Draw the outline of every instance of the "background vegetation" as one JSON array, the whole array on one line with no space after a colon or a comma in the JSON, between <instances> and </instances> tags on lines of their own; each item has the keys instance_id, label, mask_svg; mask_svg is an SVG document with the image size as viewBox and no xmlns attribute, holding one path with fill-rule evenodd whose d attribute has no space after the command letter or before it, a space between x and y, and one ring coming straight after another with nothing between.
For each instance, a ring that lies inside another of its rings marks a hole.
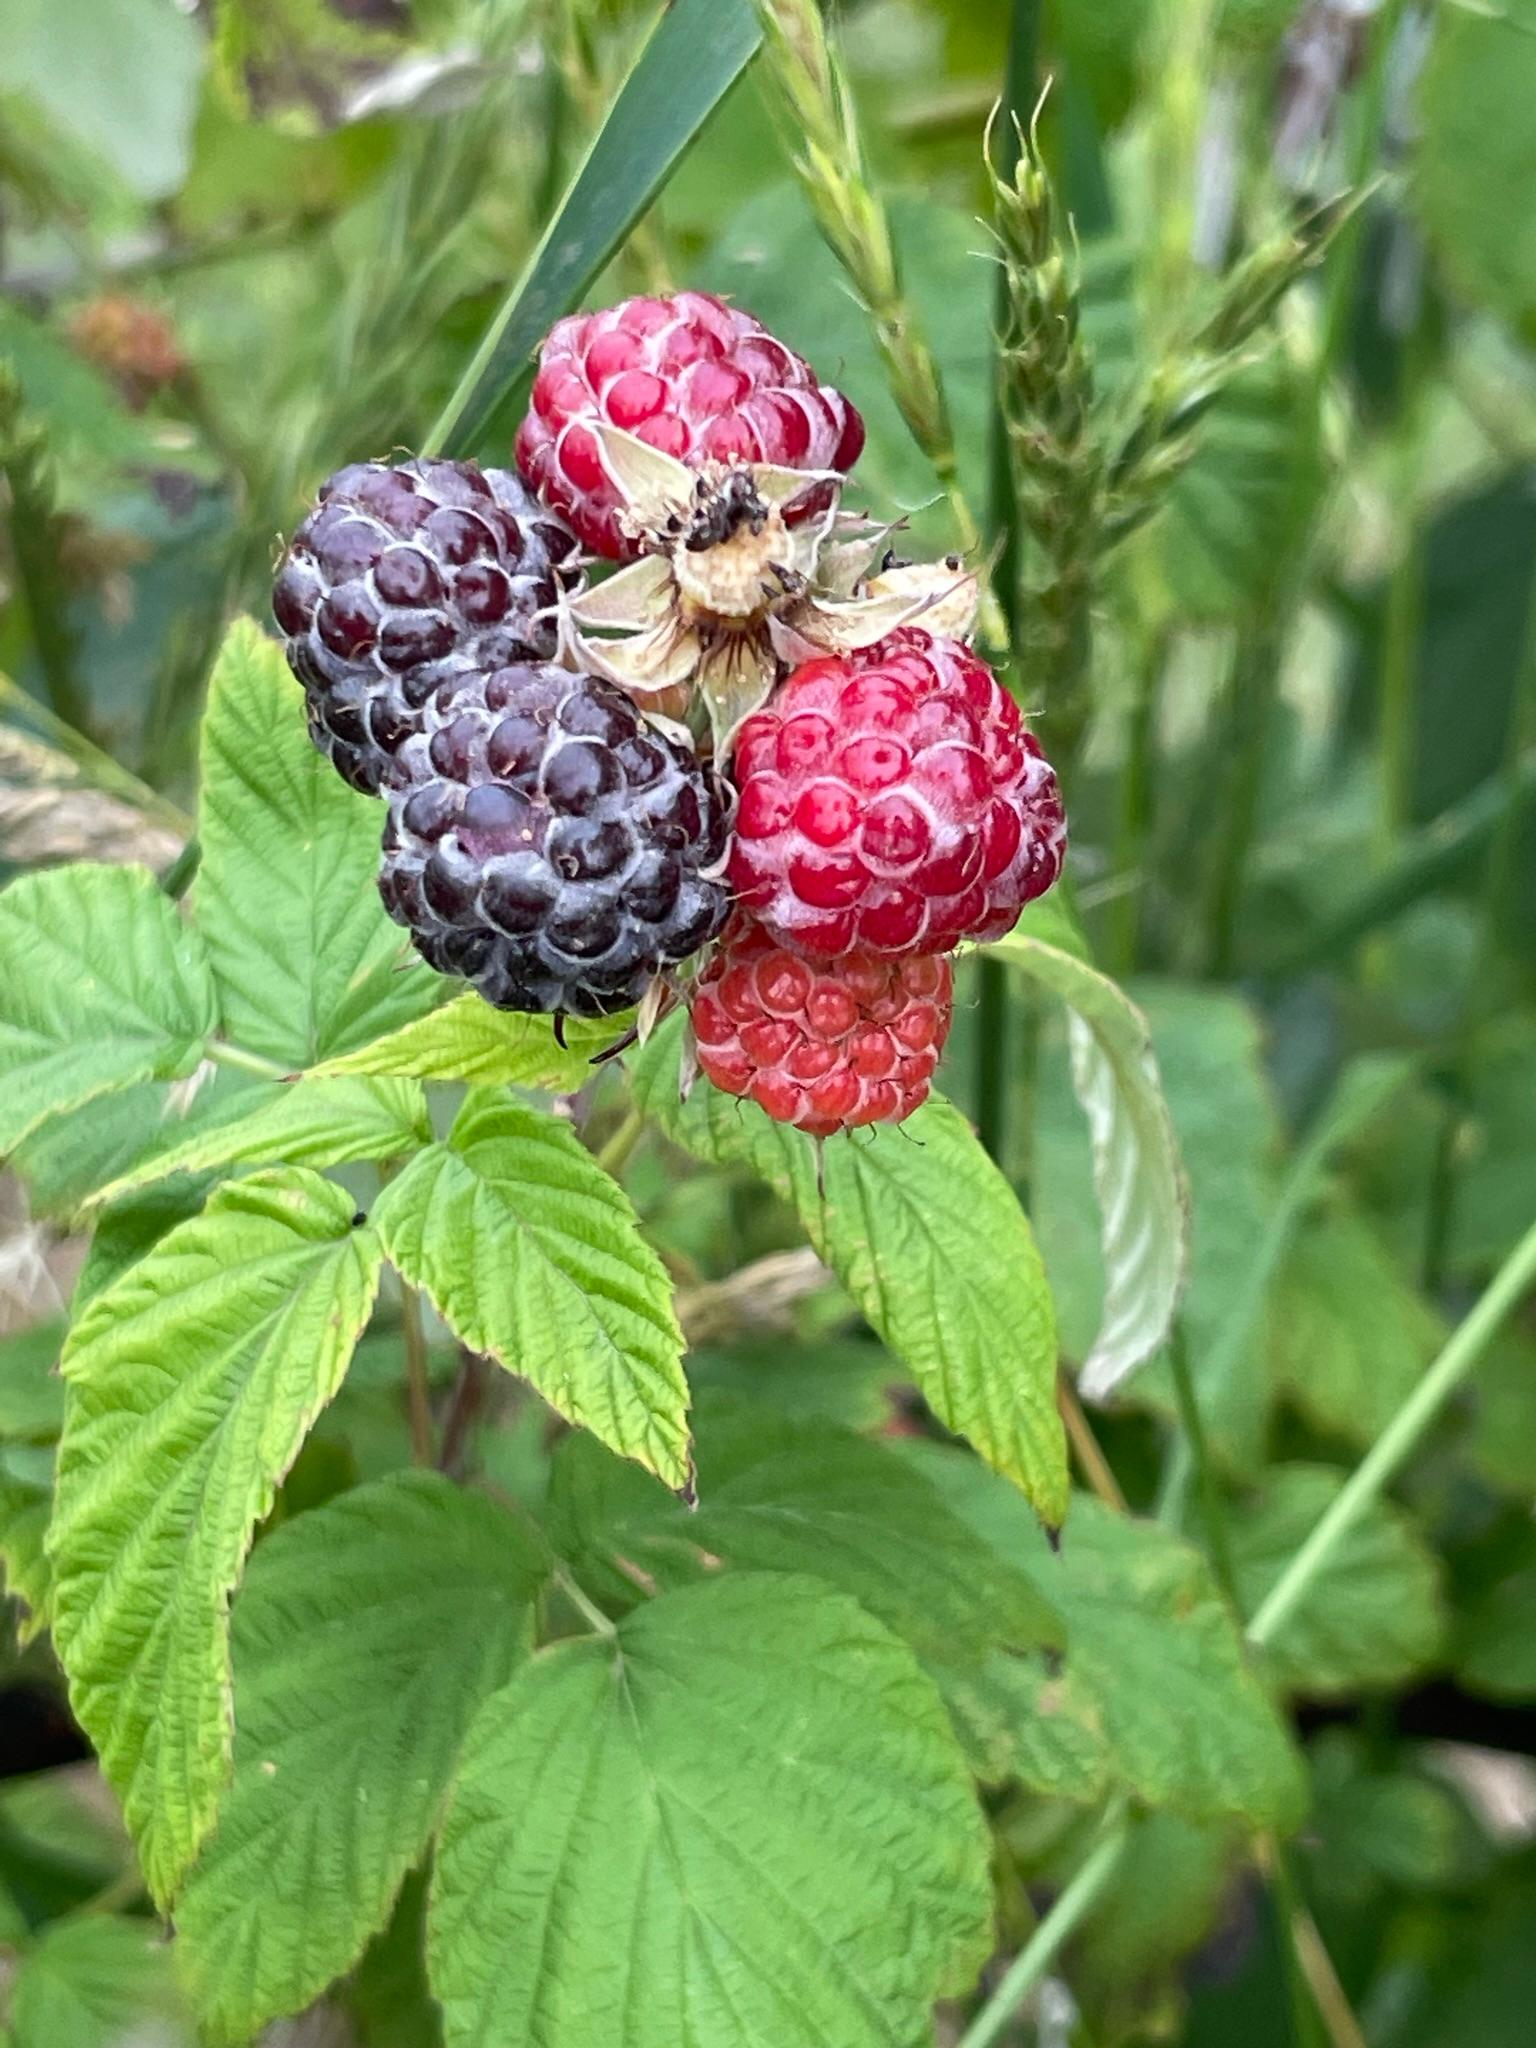
<instances>
[{"instance_id":1,"label":"background vegetation","mask_svg":"<svg viewBox=\"0 0 1536 2048\"><path fill-rule=\"evenodd\" d=\"M1123 980L1147 1017L1190 1191L1193 1262L1173 1343L1089 1423L1065 1395L1081 1486L1058 1566L1018 1500L925 1444L909 1452L972 1541L944 1575L886 1535L868 1604L916 1641L966 1735L993 1828L997 1953L938 2015L943 2041L1516 2047L1535 2003L1536 1337L1528 1301L1536 1158L1536 12L1534 0L1055 0L875 0L834 8L867 180L850 186L851 134L817 135L814 75L784 141L793 62L756 59L753 8L678 0L634 74L655 9L575 0L6 1L0 60L0 851L16 873L72 859L140 860L185 886L200 712L229 619L264 606L278 539L335 464L401 447L506 460L530 348L564 306L682 282L736 296L858 400L871 434L850 501L904 511L925 550L970 546L996 570L986 628L1059 760L1073 821L1071 902L1034 930ZM25 1137L1 1261L0 1546L14 1601L0 1667L0 2021L21 2048L193 2040L132 1857L26 1610L44 1607L58 1347L88 1206L155 1143L165 1091L150 1083ZM678 1285L695 1390L772 1409L815 1507L865 1439L931 1439L933 1419L780 1200L734 1160L704 1172L602 1091L581 1103ZM1098 1210L1059 1009L1004 959L969 960L943 1082L1026 1202L1057 1304L1065 1362L1090 1351L1106 1285ZM412 1460L393 1300L280 1496L280 1524ZM530 1506L549 1492L552 1433L537 1397L474 1379L429 1325L430 1427L447 1462ZM358 1969L288 2041L431 2048L439 2024L421 1983L416 1878ZM992 1661L945 1682L943 1650L1020 1562L1067 1622L1066 1667ZM1349 1471L1382 1440L1413 1453L1285 1615L1265 1603ZM1400 1419L1448 1336L1499 1272L1508 1319L1441 1407ZM623 1606L589 1528L565 1528L571 1598ZM711 1452L744 1506L763 1487L726 1402ZM187 1206L170 1182L161 1210L118 1212L119 1236L149 1244ZM287 1556L279 1527L247 1608L255 1641ZM1253 1669L1283 1703L1308 1786L1255 1702ZM555 1501L581 1499L583 1454L566 1443ZM633 1538L660 1509L649 1498L604 1507Z\"/></svg>"}]
</instances>

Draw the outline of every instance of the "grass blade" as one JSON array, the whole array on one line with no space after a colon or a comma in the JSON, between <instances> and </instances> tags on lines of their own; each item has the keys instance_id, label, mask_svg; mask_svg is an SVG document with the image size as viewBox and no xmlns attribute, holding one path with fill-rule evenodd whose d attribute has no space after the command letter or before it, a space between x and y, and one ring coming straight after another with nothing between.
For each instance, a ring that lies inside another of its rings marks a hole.
<instances>
[{"instance_id":1,"label":"grass blade","mask_svg":"<svg viewBox=\"0 0 1536 2048\"><path fill-rule=\"evenodd\" d=\"M521 391L533 351L553 321L564 313L609 260L651 203L704 123L745 68L758 47L761 33L752 0L673 0L644 45L561 205L491 325L427 440L425 452L469 452L490 438L491 429Z\"/></svg>"}]
</instances>

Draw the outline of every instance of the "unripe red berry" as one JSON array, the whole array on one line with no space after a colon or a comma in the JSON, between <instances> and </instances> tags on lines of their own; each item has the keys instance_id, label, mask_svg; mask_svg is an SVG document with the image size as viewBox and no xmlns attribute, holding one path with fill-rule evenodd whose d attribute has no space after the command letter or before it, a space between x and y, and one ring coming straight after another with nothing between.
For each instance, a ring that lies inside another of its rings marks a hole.
<instances>
[{"instance_id":1,"label":"unripe red berry","mask_svg":"<svg viewBox=\"0 0 1536 2048\"><path fill-rule=\"evenodd\" d=\"M1066 823L1056 779L1014 703L982 661L964 643L905 626L873 647L809 662L794 672L766 706L741 726L733 762L740 800L728 873L739 901L781 941L807 953L836 958L859 948L882 956L947 952L964 938L996 939L1010 929L1023 907L1053 884L1064 860Z\"/></svg>"},{"instance_id":2,"label":"unripe red berry","mask_svg":"<svg viewBox=\"0 0 1536 2048\"><path fill-rule=\"evenodd\" d=\"M606 466L592 424L607 421L694 468L710 460L847 473L865 440L861 416L840 392L819 383L810 365L748 315L709 294L687 290L669 298L643 297L557 322L543 344L528 413L516 438L518 468L546 503L565 515L589 551L614 561L634 559L641 545L620 523L621 495ZM814 493L808 493L801 517L814 508Z\"/></svg>"},{"instance_id":3,"label":"unripe red berry","mask_svg":"<svg viewBox=\"0 0 1536 2048\"><path fill-rule=\"evenodd\" d=\"M691 1016L701 1071L719 1089L755 1101L770 1117L818 1137L878 1122L901 1122L925 1100L951 1021L952 982L948 960L921 955L889 961L858 951L834 962L813 961L780 946L756 922L738 917L694 989Z\"/></svg>"}]
</instances>

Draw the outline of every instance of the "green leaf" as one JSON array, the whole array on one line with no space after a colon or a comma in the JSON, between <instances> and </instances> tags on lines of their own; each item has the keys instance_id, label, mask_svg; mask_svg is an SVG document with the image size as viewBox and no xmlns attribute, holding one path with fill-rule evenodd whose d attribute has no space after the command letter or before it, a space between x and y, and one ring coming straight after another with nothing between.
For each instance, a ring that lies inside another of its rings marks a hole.
<instances>
[{"instance_id":1,"label":"green leaf","mask_svg":"<svg viewBox=\"0 0 1536 2048\"><path fill-rule=\"evenodd\" d=\"M63 1421L63 1386L56 1369L65 1327L62 1318L51 1318L0 1340L0 1441L10 1439L42 1444L55 1442Z\"/></svg>"},{"instance_id":2,"label":"green leaf","mask_svg":"<svg viewBox=\"0 0 1536 2048\"><path fill-rule=\"evenodd\" d=\"M1315 1426L1361 1447L1369 1446L1391 1419L1439 1347L1445 1333L1440 1320L1409 1283L1369 1222L1345 1201L1333 1201L1300 1224L1279 1271L1270 1322L1270 1359L1276 1380Z\"/></svg>"},{"instance_id":3,"label":"green leaf","mask_svg":"<svg viewBox=\"0 0 1536 2048\"><path fill-rule=\"evenodd\" d=\"M427 439L429 448L468 449L491 443L497 424L508 426L535 350L555 319L568 310L609 261L663 186L673 166L750 60L762 36L753 0L672 0L642 49L560 208L550 222L524 273L501 308L443 417Z\"/></svg>"},{"instance_id":4,"label":"green leaf","mask_svg":"<svg viewBox=\"0 0 1536 2048\"><path fill-rule=\"evenodd\" d=\"M1223 992L1147 982L1132 991L1147 1018L1189 1185L1191 1266L1181 1310L1208 1431L1219 1454L1243 1465L1258 1462L1269 1388L1261 1341L1240 1352L1237 1370L1218 1389L1201 1377L1209 1352L1229 1318L1265 1308L1262 1283L1255 1304L1249 1276L1255 1244L1262 1239L1275 1204L1273 1162L1279 1139L1278 1120L1264 1070L1258 1020L1247 1004ZM1067 1355L1084 1356L1098 1326L1105 1286L1090 1163L1063 1060L1047 1049L1041 1072L1041 1115L1033 1189L1033 1215L1061 1317ZM1127 1393L1130 1400L1177 1412L1167 1367L1159 1360L1139 1373Z\"/></svg>"},{"instance_id":5,"label":"green leaf","mask_svg":"<svg viewBox=\"0 0 1536 2048\"><path fill-rule=\"evenodd\" d=\"M178 10L138 0L7 0L6 88L31 93L59 127L109 163L136 194L147 199L165 198L179 186L190 159L191 134L204 58L204 41L197 25ZM60 64L60 49L68 50L69 62Z\"/></svg>"},{"instance_id":6,"label":"green leaf","mask_svg":"<svg viewBox=\"0 0 1536 2048\"><path fill-rule=\"evenodd\" d=\"M107 1206L100 1214L74 1292L72 1308L77 1317L88 1304L147 1253L176 1225L198 1215L217 1180L217 1175L176 1175Z\"/></svg>"},{"instance_id":7,"label":"green leaf","mask_svg":"<svg viewBox=\"0 0 1536 2048\"><path fill-rule=\"evenodd\" d=\"M9 965L0 982L0 1152L8 1152L46 1117L135 1082L190 1072L216 1022L213 988L201 946L146 868L75 864L21 877L0 893L0 955Z\"/></svg>"},{"instance_id":8,"label":"green leaf","mask_svg":"<svg viewBox=\"0 0 1536 2048\"><path fill-rule=\"evenodd\" d=\"M255 1552L232 1614L236 1738L232 1787L177 1909L178 1954L199 2015L217 2041L245 2042L272 2018L297 2012L354 1962L369 1938L385 1924L404 1876L425 1848L469 1721L532 1645L532 1602L548 1567L543 1547L529 1526L433 1474L408 1472L355 1490L278 1528Z\"/></svg>"},{"instance_id":9,"label":"green leaf","mask_svg":"<svg viewBox=\"0 0 1536 2048\"><path fill-rule=\"evenodd\" d=\"M34 1947L22 1958L10 1991L13 2048L129 2048L130 2042L148 2048L194 2048L194 2033L185 2018L168 1947L146 1920L100 1915L62 1921L46 1928Z\"/></svg>"},{"instance_id":10,"label":"green leaf","mask_svg":"<svg viewBox=\"0 0 1536 2048\"><path fill-rule=\"evenodd\" d=\"M1059 1618L1028 1577L986 1550L918 1471L887 1449L821 1420L796 1421L747 1401L718 1397L701 1399L698 1415L699 1508L692 1514L647 1476L607 1455L588 1438L568 1438L557 1451L551 1482L549 1525L553 1539L607 1603L633 1604L637 1586L682 1584L723 1565L805 1574L848 1593L909 1643L938 1686L973 1753L985 1768L1009 1744L1010 1724L994 1714L981 1672L995 1652L1010 1657L1064 1642Z\"/></svg>"},{"instance_id":11,"label":"green leaf","mask_svg":"<svg viewBox=\"0 0 1536 2048\"><path fill-rule=\"evenodd\" d=\"M1088 1120L1101 1222L1104 1298L1099 1329L1081 1367L1078 1384L1085 1397L1101 1400L1162 1347L1171 1326L1189 1263L1189 1204L1175 1135L1145 1019L1113 982L1067 952L1014 932L992 951L1041 982L1067 1004L1073 1088Z\"/></svg>"},{"instance_id":12,"label":"green leaf","mask_svg":"<svg viewBox=\"0 0 1536 2048\"><path fill-rule=\"evenodd\" d=\"M1023 1489L1047 1523L1060 1523L1068 1498L1065 1442L1055 1402L1056 1336L1053 1307L1028 1221L1008 1185L952 1104L933 1096L900 1129L875 1127L866 1139L829 1143L824 1153L825 1195L817 1189L815 1150L800 1134L770 1121L762 1111L701 1083L684 1104L678 1100L678 1035L671 1028L657 1033L633 1063L638 1097L676 1141L709 1162L746 1164L797 1209L809 1239L888 1346L906 1363L936 1415Z\"/></svg>"},{"instance_id":13,"label":"green leaf","mask_svg":"<svg viewBox=\"0 0 1536 2048\"><path fill-rule=\"evenodd\" d=\"M311 1172L286 1168L218 1188L202 1215L178 1226L84 1311L62 1359L68 1399L49 1552L56 1578L52 1627L77 1716L93 1740L138 1844L147 1880L157 1901L169 1898L211 1824L230 1753L228 1603L252 1537L315 1417L335 1392L377 1293L382 1251L372 1231L354 1228L351 1197Z\"/></svg>"},{"instance_id":14,"label":"green leaf","mask_svg":"<svg viewBox=\"0 0 1536 2048\"><path fill-rule=\"evenodd\" d=\"M418 1082L379 1079L305 1079L289 1084L263 1085L241 1092L218 1122L206 1123L151 1152L101 1190L95 1202L108 1203L173 1174L251 1163L324 1166L388 1158L417 1150L431 1140L431 1126L424 1095Z\"/></svg>"},{"instance_id":15,"label":"green leaf","mask_svg":"<svg viewBox=\"0 0 1536 2048\"><path fill-rule=\"evenodd\" d=\"M616 1637L561 1642L539 1653L478 1716L440 1836L429 1913L429 1971L451 2048L508 2048L535 2039L547 2048L672 2048L684 2041L748 2048L770 2041L836 2042L838 2048L919 2048L930 2041L934 1997L969 1984L989 1949L986 1835L940 1702L902 1644L850 1599L797 1576L734 1574L649 1601L619 1625Z\"/></svg>"},{"instance_id":16,"label":"green leaf","mask_svg":"<svg viewBox=\"0 0 1536 2048\"><path fill-rule=\"evenodd\" d=\"M682 1344L665 1269L642 1237L627 1197L581 1145L568 1123L478 1091L467 1099L446 1142L421 1151L383 1193L373 1215L390 1259L410 1284L423 1290L462 1342L530 1380L552 1406L623 1455L636 1458L674 1488L686 1488L690 1477L686 1382L681 1367Z\"/></svg>"},{"instance_id":17,"label":"green leaf","mask_svg":"<svg viewBox=\"0 0 1536 2048\"><path fill-rule=\"evenodd\" d=\"M1524 327L1536 319L1536 223L1521 198L1536 177L1536 137L1528 114L1536 94L1536 0L1502 0L1498 7L1453 6L1435 10L1433 40L1421 82L1419 106L1422 125L1412 187L1424 226L1439 255L1471 295Z\"/></svg>"},{"instance_id":18,"label":"green leaf","mask_svg":"<svg viewBox=\"0 0 1536 2048\"><path fill-rule=\"evenodd\" d=\"M1171 485L1164 514L1139 542L1181 622L1244 619L1292 552L1295 536L1312 513L1323 476L1310 426L1312 389L1287 360L1277 356L1252 364L1228 383L1200 427L1195 457Z\"/></svg>"},{"instance_id":19,"label":"green leaf","mask_svg":"<svg viewBox=\"0 0 1536 2048\"><path fill-rule=\"evenodd\" d=\"M1473 1826L1445 1780L1400 1767L1414 1755L1406 1746L1385 1753L1398 1759L1398 1769L1372 1768L1372 1748L1356 1728L1333 1727L1323 1730L1308 1749L1313 1778L1312 1811L1301 1850L1309 1866L1309 1878L1326 1898L1365 1908L1378 1903L1383 1884L1425 1893L1454 1884L1466 1860L1466 1843Z\"/></svg>"},{"instance_id":20,"label":"green leaf","mask_svg":"<svg viewBox=\"0 0 1536 2048\"><path fill-rule=\"evenodd\" d=\"M950 1504L999 1554L1027 1572L1063 1616L1068 1630L1064 1677L1077 1682L1097 1708L1115 1777L1150 1806L1168 1806L1197 1821L1237 1816L1257 1826L1290 1827L1299 1817L1304 1791L1298 1759L1271 1701L1246 1663L1236 1628L1202 1557L1192 1546L1155 1523L1113 1512L1090 1497L1075 1497L1058 1556L1052 1553L1015 1494L958 1450L912 1441L901 1447L938 1486Z\"/></svg>"},{"instance_id":21,"label":"green leaf","mask_svg":"<svg viewBox=\"0 0 1536 2048\"><path fill-rule=\"evenodd\" d=\"M1455 1649L1455 1671L1460 1682L1476 1693L1497 1699L1524 1701L1536 1700L1536 1555L1525 1564L1478 1591L1463 1614L1459 1615Z\"/></svg>"},{"instance_id":22,"label":"green leaf","mask_svg":"<svg viewBox=\"0 0 1536 2048\"><path fill-rule=\"evenodd\" d=\"M1313 1697L1348 1696L1362 1688L1396 1685L1432 1663L1443 1639L1444 1619L1438 1564L1405 1517L1387 1502L1376 1500L1351 1526L1263 1656L1266 1669L1279 1684ZM1239 1600L1245 1613L1254 1613L1342 1486L1344 1475L1331 1467L1293 1464L1271 1467L1258 1499L1231 1516L1231 1550Z\"/></svg>"},{"instance_id":23,"label":"green leaf","mask_svg":"<svg viewBox=\"0 0 1536 2048\"><path fill-rule=\"evenodd\" d=\"M196 912L220 988L225 1032L238 1045L298 1070L354 1048L427 1012L439 1001L442 982L409 952L376 894L381 820L376 806L346 789L307 737L302 691L290 675L281 649L248 618L232 624L213 671L202 733L202 784L198 825L204 855L195 886Z\"/></svg>"},{"instance_id":24,"label":"green leaf","mask_svg":"<svg viewBox=\"0 0 1536 2048\"><path fill-rule=\"evenodd\" d=\"M362 1074L410 1076L425 1080L455 1080L490 1086L505 1085L570 1092L593 1080L592 1058L624 1034L622 1019L566 1020L564 1048L556 1041L550 1017L501 1012L470 992L347 1055L326 1062L318 1071L322 1075Z\"/></svg>"},{"instance_id":25,"label":"green leaf","mask_svg":"<svg viewBox=\"0 0 1536 2048\"><path fill-rule=\"evenodd\" d=\"M4 1568L4 1589L22 1603L26 1613L18 1621L17 1636L22 1645L30 1641L48 1624L53 1580L43 1545L52 1509L52 1452L35 1446L0 1447L0 1563Z\"/></svg>"}]
</instances>

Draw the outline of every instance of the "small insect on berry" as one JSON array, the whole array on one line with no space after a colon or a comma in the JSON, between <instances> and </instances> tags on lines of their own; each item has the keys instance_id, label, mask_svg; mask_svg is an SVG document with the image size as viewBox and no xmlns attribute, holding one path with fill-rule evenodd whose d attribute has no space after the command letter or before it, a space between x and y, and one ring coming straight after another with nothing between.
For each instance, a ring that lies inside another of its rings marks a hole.
<instances>
[{"instance_id":1,"label":"small insect on berry","mask_svg":"<svg viewBox=\"0 0 1536 2048\"><path fill-rule=\"evenodd\" d=\"M733 764L740 800L728 872L740 902L781 941L807 953L836 958L856 949L883 956L948 952L964 938L994 940L1010 930L1024 906L1052 886L1065 858L1066 822L1056 779L1014 703L982 661L964 644L909 625L871 647L805 663L740 730Z\"/></svg>"},{"instance_id":2,"label":"small insect on berry","mask_svg":"<svg viewBox=\"0 0 1536 2048\"><path fill-rule=\"evenodd\" d=\"M717 1088L755 1102L772 1118L819 1137L879 1122L900 1123L924 1101L952 1020L952 977L947 959L913 954L894 961L856 951L834 962L811 961L780 946L756 922L738 916L695 988L690 1011L700 1070Z\"/></svg>"},{"instance_id":3,"label":"small insect on berry","mask_svg":"<svg viewBox=\"0 0 1536 2048\"><path fill-rule=\"evenodd\" d=\"M860 414L840 392L819 382L810 365L751 317L708 293L685 291L669 298L645 297L557 322L543 345L528 412L516 439L517 466L541 498L567 519L591 553L620 562L638 558L642 542L622 521L622 493L605 460L593 426L608 424L687 464L765 464L787 469L849 471L863 448L864 430ZM820 507L812 490L796 503L794 516L811 517Z\"/></svg>"}]
</instances>

